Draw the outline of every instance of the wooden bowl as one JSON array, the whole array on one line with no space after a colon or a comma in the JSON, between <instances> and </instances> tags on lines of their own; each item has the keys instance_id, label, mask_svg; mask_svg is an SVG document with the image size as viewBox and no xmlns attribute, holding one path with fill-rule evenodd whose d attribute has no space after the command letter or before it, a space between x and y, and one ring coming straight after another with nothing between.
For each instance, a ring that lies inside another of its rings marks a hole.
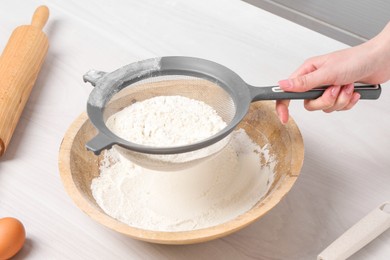
<instances>
[{"instance_id":1,"label":"wooden bowl","mask_svg":"<svg viewBox=\"0 0 390 260\"><path fill-rule=\"evenodd\" d=\"M202 242L222 237L244 228L261 217L275 206L289 191L299 175L303 163L304 149L302 137L296 123L290 118L288 125L282 125L279 121L274 110L274 103L269 101L253 102L249 112L238 128L244 128L250 137L262 147L269 143L270 154L276 157L278 162L275 168L275 177L274 181L265 197L255 205L252 209L230 221L212 227L190 231L174 232L152 231L131 227L107 215L96 203L90 188L92 179L99 175L99 158L85 149L85 143L96 135L96 131L85 113L81 114L73 123L67 131L61 145L59 155L59 165L60 173L65 189L77 206L93 219L99 223L111 229L139 240L163 244L189 244Z\"/></svg>"}]
</instances>

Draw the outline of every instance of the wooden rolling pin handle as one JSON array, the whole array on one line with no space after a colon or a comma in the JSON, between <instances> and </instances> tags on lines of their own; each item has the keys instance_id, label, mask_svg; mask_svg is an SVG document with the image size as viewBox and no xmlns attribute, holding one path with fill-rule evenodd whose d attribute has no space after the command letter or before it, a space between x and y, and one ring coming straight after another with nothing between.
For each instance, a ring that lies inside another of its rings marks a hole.
<instances>
[{"instance_id":1,"label":"wooden rolling pin handle","mask_svg":"<svg viewBox=\"0 0 390 260\"><path fill-rule=\"evenodd\" d=\"M38 28L38 29L42 30L48 19L49 15L49 9L45 6L39 6L34 13L32 18L31 25Z\"/></svg>"}]
</instances>

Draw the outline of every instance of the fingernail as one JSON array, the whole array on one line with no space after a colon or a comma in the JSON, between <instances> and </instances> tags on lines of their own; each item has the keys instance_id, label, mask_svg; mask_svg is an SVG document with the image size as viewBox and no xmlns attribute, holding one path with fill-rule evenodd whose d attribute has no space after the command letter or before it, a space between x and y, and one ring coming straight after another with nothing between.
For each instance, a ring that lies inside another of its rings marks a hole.
<instances>
[{"instance_id":1,"label":"fingernail","mask_svg":"<svg viewBox=\"0 0 390 260\"><path fill-rule=\"evenodd\" d=\"M339 93L340 89L340 87L338 86L333 86L331 90L331 96L333 97L337 97Z\"/></svg>"},{"instance_id":2,"label":"fingernail","mask_svg":"<svg viewBox=\"0 0 390 260\"><path fill-rule=\"evenodd\" d=\"M352 101L351 102L355 104L358 102L361 96L359 93L355 93Z\"/></svg>"},{"instance_id":3,"label":"fingernail","mask_svg":"<svg viewBox=\"0 0 390 260\"><path fill-rule=\"evenodd\" d=\"M293 89L293 83L291 79L287 79L285 80L280 80L278 83L281 88L285 90L289 90Z\"/></svg>"},{"instance_id":4,"label":"fingernail","mask_svg":"<svg viewBox=\"0 0 390 260\"><path fill-rule=\"evenodd\" d=\"M354 89L354 85L352 84L348 84L345 88L345 90L346 94L351 95L353 93Z\"/></svg>"},{"instance_id":5,"label":"fingernail","mask_svg":"<svg viewBox=\"0 0 390 260\"><path fill-rule=\"evenodd\" d=\"M283 117L280 113L278 109L276 109L276 112L279 119L282 124L285 124L284 121Z\"/></svg>"}]
</instances>

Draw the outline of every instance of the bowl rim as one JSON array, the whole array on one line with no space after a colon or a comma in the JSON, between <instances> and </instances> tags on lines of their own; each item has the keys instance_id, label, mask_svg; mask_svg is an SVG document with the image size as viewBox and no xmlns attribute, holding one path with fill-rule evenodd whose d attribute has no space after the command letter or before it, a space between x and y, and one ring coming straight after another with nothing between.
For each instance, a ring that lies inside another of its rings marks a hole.
<instances>
[{"instance_id":1,"label":"bowl rim","mask_svg":"<svg viewBox=\"0 0 390 260\"><path fill-rule=\"evenodd\" d=\"M215 226L196 230L175 232L146 230L130 226L115 219L105 214L102 210L91 204L84 194L81 193L74 181L71 170L71 150L75 139L81 127L89 121L87 113L83 112L72 123L67 130L61 143L59 151L59 172L65 189L68 194L76 205L86 214L94 220L104 226L138 240L161 244L191 244L204 242L226 236L239 230L251 224L260 218L278 204L285 195L289 192L299 175L303 164L304 152L304 146L302 136L297 125L290 116L288 123L283 126L289 132L292 139L291 156L296 158L292 162L290 172L279 182L277 187L251 209L232 220ZM258 101L264 103L268 106L273 105L273 101Z\"/></svg>"}]
</instances>

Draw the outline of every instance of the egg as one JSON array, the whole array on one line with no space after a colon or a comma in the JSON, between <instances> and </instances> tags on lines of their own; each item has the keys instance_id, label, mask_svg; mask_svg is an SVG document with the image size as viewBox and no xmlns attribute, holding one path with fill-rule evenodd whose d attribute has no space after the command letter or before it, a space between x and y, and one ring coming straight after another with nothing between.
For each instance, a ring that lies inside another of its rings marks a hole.
<instances>
[{"instance_id":1,"label":"egg","mask_svg":"<svg viewBox=\"0 0 390 260\"><path fill-rule=\"evenodd\" d=\"M23 224L18 220L11 217L7 217L0 219L0 260L8 259L15 255L22 247L24 243L25 239L25 230Z\"/></svg>"}]
</instances>

